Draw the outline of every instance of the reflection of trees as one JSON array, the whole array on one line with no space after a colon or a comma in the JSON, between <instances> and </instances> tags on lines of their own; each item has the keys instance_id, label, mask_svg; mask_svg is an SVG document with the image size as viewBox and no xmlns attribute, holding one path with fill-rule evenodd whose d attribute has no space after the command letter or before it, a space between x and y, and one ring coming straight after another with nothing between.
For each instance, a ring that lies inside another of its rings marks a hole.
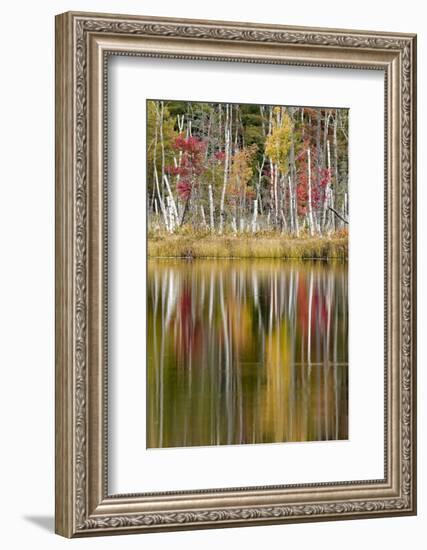
<instances>
[{"instance_id":1,"label":"reflection of trees","mask_svg":"<svg viewBox=\"0 0 427 550\"><path fill-rule=\"evenodd\" d=\"M150 260L148 268L148 357L147 430L149 447L341 439L347 436L347 264L301 263L284 263L280 261L198 261L194 262Z\"/></svg>"}]
</instances>

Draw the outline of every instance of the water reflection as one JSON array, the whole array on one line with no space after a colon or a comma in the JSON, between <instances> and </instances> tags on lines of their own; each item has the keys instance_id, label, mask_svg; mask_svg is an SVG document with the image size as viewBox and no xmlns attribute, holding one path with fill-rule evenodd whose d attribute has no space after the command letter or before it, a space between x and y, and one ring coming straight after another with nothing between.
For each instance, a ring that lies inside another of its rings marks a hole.
<instances>
[{"instance_id":1,"label":"water reflection","mask_svg":"<svg viewBox=\"0 0 427 550\"><path fill-rule=\"evenodd\" d=\"M347 263L333 264L321 262L293 262L277 260L148 260L147 303L148 349L147 370L147 448L346 439L348 435L348 335Z\"/></svg>"}]
</instances>

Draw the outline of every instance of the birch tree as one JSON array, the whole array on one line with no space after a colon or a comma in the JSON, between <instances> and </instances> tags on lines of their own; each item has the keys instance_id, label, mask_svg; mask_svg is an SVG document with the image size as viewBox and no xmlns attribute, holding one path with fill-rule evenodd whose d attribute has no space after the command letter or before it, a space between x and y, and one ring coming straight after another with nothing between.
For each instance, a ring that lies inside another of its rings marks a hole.
<instances>
[{"instance_id":1,"label":"birch tree","mask_svg":"<svg viewBox=\"0 0 427 550\"><path fill-rule=\"evenodd\" d=\"M348 188L348 111L344 109L331 109L266 105L221 104L158 100L147 102L147 205L149 220L149 230L178 232L184 229L221 235L231 230L236 234L247 232L271 231L299 237L306 235L322 237L347 226L349 205Z\"/></svg>"}]
</instances>

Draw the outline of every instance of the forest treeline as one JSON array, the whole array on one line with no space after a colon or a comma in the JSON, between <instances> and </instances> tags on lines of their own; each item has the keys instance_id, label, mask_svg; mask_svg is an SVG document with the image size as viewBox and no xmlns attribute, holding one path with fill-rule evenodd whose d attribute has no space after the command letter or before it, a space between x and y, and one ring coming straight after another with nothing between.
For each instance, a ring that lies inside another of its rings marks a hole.
<instances>
[{"instance_id":1,"label":"forest treeline","mask_svg":"<svg viewBox=\"0 0 427 550\"><path fill-rule=\"evenodd\" d=\"M349 207L348 188L348 109L273 106L269 105L204 103L148 100L147 108L147 199L149 231L178 233L183 230L221 235L226 234L255 234L261 232L275 232L297 237L304 235L317 236L330 235L347 227Z\"/></svg>"}]
</instances>

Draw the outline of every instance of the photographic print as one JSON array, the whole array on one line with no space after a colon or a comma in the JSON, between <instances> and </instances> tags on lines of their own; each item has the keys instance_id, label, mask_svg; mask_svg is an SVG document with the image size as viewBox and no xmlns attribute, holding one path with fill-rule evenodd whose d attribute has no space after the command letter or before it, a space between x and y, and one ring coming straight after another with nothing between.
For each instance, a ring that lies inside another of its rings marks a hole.
<instances>
[{"instance_id":1,"label":"photographic print","mask_svg":"<svg viewBox=\"0 0 427 550\"><path fill-rule=\"evenodd\" d=\"M348 109L147 100L147 199L148 217L147 316L147 448L153 448L333 440L348 439L348 242L349 218L348 171Z\"/></svg>"}]
</instances>

